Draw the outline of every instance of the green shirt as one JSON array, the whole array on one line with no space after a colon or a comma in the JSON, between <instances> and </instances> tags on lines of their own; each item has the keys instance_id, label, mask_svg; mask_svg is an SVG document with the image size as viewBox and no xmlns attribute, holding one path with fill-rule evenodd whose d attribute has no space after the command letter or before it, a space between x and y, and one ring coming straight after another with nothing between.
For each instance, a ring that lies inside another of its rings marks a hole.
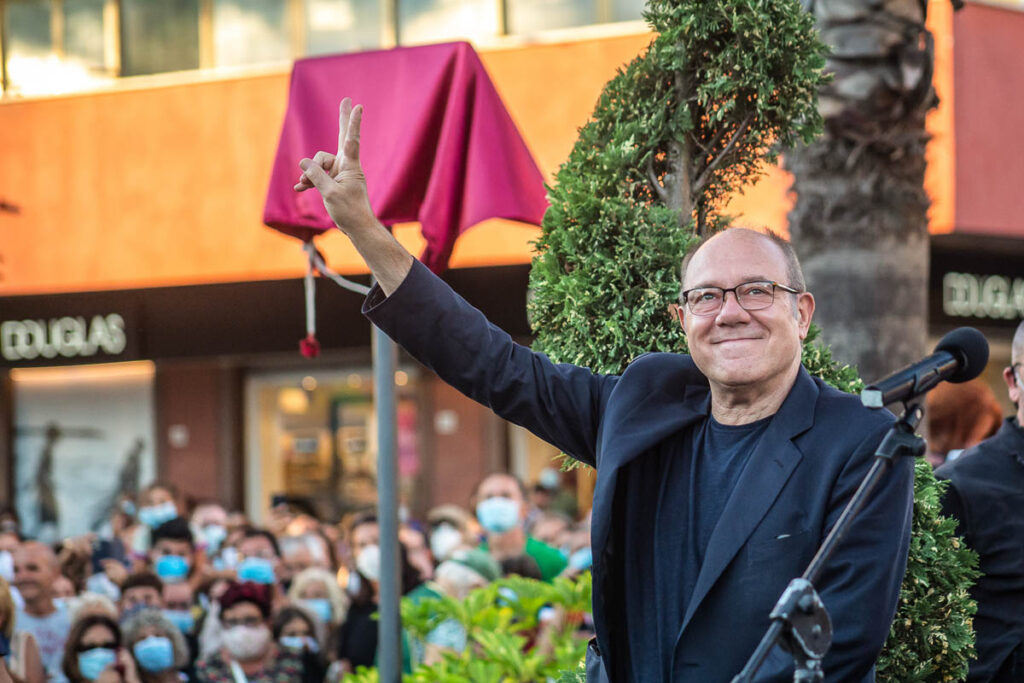
<instances>
[{"instance_id":1,"label":"green shirt","mask_svg":"<svg viewBox=\"0 0 1024 683\"><path fill-rule=\"evenodd\" d=\"M560 551L532 537L527 536L524 553L535 560L540 570L542 580L549 583L567 567L567 561ZM488 550L486 538L479 546L483 549Z\"/></svg>"}]
</instances>

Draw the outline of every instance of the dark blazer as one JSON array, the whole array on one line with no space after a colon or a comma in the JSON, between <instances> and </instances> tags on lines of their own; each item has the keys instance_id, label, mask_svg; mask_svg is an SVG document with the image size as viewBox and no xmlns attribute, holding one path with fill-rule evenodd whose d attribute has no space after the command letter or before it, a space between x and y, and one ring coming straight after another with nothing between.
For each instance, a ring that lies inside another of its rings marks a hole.
<instances>
[{"instance_id":1,"label":"dark blazer","mask_svg":"<svg viewBox=\"0 0 1024 683\"><path fill-rule=\"evenodd\" d=\"M597 470L592 532L596 645L588 649L590 680L625 680L623 637L616 629L623 621L622 554L617 552L623 533L622 500L651 493L619 485L619 472L629 463L650 453L659 443L708 416L709 385L688 355L659 353L643 355L618 376L598 375L582 367L552 363L547 357L515 343L417 262L399 289L386 299L379 290L371 291L363 308L369 319L452 386ZM801 370L795 385L751 456L713 531L675 649L673 680L706 683L730 680L741 668L769 625L768 614L790 579L800 575L868 469L874 449L893 420L889 413L864 409L857 398L832 389ZM912 462L898 462L859 517L817 586L835 625L834 645L824 664L828 680L851 682L873 680L873 664L884 642L895 610L907 556L912 502ZM792 681L790 659L777 649L763 668L759 681Z\"/></svg>"},{"instance_id":2,"label":"dark blazer","mask_svg":"<svg viewBox=\"0 0 1024 683\"><path fill-rule=\"evenodd\" d=\"M970 665L967 681L1006 683L1024 681L1024 431L1012 417L1004 422L997 434L966 451L956 460L937 469L936 476L950 483L943 500L943 514L958 520L958 530L969 547L979 553L981 575L970 593L979 606L974 621L978 659Z\"/></svg>"}]
</instances>

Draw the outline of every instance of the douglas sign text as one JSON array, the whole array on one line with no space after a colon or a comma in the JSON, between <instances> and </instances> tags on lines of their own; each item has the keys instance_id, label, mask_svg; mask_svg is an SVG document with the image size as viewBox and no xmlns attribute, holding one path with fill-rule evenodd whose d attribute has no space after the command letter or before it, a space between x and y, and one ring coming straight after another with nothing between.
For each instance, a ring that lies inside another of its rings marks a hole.
<instances>
[{"instance_id":1,"label":"douglas sign text","mask_svg":"<svg viewBox=\"0 0 1024 683\"><path fill-rule=\"evenodd\" d=\"M81 316L74 317L68 316L46 320L10 320L0 323L0 354L8 361L102 356L115 356L122 353L126 347L125 322L121 315L113 313L106 315L98 315L88 318Z\"/></svg>"}]
</instances>

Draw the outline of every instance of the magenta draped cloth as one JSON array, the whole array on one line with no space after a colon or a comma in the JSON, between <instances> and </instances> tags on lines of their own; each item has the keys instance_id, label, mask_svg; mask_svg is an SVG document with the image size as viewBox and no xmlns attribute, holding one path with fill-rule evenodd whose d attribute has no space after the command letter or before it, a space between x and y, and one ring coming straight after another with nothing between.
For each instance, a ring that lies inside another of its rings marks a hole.
<instances>
[{"instance_id":1,"label":"magenta draped cloth","mask_svg":"<svg viewBox=\"0 0 1024 683\"><path fill-rule=\"evenodd\" d=\"M297 193L292 189L301 172L297 162L322 150L337 152L338 106L344 95L365 106L361 137L361 158L368 183L369 198L376 215L385 225L418 220L427 245L420 259L436 273L445 269L457 236L487 218L505 218L539 225L547 206L543 177L474 50L464 42L297 60L292 73L288 107L273 168L264 213L266 225L305 241L334 226L316 190Z\"/></svg>"}]
</instances>

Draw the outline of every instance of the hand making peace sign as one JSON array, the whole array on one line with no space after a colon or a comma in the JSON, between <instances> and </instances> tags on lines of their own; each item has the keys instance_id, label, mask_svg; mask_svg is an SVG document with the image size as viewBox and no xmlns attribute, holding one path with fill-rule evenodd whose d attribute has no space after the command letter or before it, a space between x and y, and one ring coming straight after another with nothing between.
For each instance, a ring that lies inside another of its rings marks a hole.
<instances>
[{"instance_id":1,"label":"hand making peace sign","mask_svg":"<svg viewBox=\"0 0 1024 683\"><path fill-rule=\"evenodd\" d=\"M346 97L341 102L339 116L338 152L334 154L324 151L317 152L312 159L304 159L299 163L303 172L294 189L301 192L315 187L319 192L329 215L341 230L351 237L353 231L378 225L368 201L365 175L359 161L360 131L363 109L361 105L353 107L352 100Z\"/></svg>"}]
</instances>

